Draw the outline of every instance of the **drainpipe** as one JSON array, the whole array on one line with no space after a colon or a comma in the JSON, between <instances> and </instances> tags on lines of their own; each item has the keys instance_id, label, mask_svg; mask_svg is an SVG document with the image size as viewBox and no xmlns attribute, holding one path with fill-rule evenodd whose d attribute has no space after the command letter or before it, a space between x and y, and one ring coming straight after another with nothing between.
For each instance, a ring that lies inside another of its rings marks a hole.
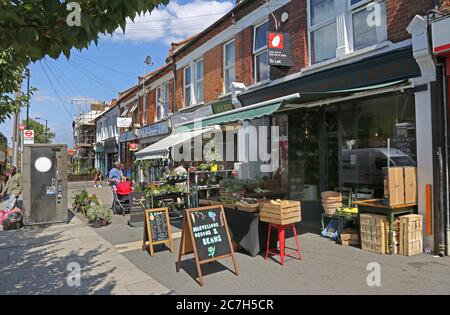
<instances>
[{"instance_id":1,"label":"drainpipe","mask_svg":"<svg viewBox=\"0 0 450 315\"><path fill-rule=\"evenodd\" d=\"M448 142L448 107L450 104L448 104L449 97L448 95L449 91L448 90L448 81L446 72L442 71L443 94L444 114L444 131L445 143L444 141L446 155L449 151ZM450 212L449 189L449 183L448 160L448 156L446 156L446 216L446 240L445 244L446 248L446 255L450 256ZM450 57L447 57L447 69L450 69Z\"/></svg>"},{"instance_id":2,"label":"drainpipe","mask_svg":"<svg viewBox=\"0 0 450 315\"><path fill-rule=\"evenodd\" d=\"M172 67L174 76L173 91L173 108L172 113L175 114L176 110L176 84L177 80L176 65L175 57L172 54L171 58L172 62ZM172 133L174 129L173 122L170 124L172 125L171 128L173 130L169 130L170 133Z\"/></svg>"}]
</instances>

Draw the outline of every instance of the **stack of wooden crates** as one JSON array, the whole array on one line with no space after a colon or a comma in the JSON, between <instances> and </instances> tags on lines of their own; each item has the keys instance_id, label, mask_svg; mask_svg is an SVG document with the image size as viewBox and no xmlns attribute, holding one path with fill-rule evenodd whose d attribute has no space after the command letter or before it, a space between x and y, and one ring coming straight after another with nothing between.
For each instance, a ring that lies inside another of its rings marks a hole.
<instances>
[{"instance_id":1,"label":"stack of wooden crates","mask_svg":"<svg viewBox=\"0 0 450 315\"><path fill-rule=\"evenodd\" d=\"M384 175L384 203L391 206L402 204L410 204L417 203L417 186L416 167L390 167L383 169Z\"/></svg>"},{"instance_id":2,"label":"stack of wooden crates","mask_svg":"<svg viewBox=\"0 0 450 315\"><path fill-rule=\"evenodd\" d=\"M273 201L263 202L260 203L260 221L266 222L274 224L285 225L300 222L301 220L301 206L299 201L283 200L277 202Z\"/></svg>"},{"instance_id":3,"label":"stack of wooden crates","mask_svg":"<svg viewBox=\"0 0 450 315\"><path fill-rule=\"evenodd\" d=\"M394 243L394 253L409 256L422 253L423 245L423 217L420 215L404 215L396 219L393 225ZM389 252L388 239L389 241L387 216L372 214L360 214L360 220L361 242L362 249L376 253L385 254Z\"/></svg>"}]
</instances>

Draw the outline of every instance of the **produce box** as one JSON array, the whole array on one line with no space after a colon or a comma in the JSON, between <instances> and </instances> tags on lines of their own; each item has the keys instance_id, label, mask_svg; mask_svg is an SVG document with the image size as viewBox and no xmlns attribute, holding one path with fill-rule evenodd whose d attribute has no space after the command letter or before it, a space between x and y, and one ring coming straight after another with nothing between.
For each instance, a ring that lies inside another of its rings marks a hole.
<instances>
[{"instance_id":1,"label":"produce box","mask_svg":"<svg viewBox=\"0 0 450 315\"><path fill-rule=\"evenodd\" d=\"M266 222L274 224L284 225L289 224L296 223L301 221L301 205L299 201L283 200L272 200L259 203L260 215L260 221Z\"/></svg>"},{"instance_id":2,"label":"produce box","mask_svg":"<svg viewBox=\"0 0 450 315\"><path fill-rule=\"evenodd\" d=\"M406 204L411 203L417 203L417 182L416 167L404 167L404 184L405 202Z\"/></svg>"},{"instance_id":3,"label":"produce box","mask_svg":"<svg viewBox=\"0 0 450 315\"><path fill-rule=\"evenodd\" d=\"M403 167L391 167L387 168L383 168L384 180L384 204L391 206L405 203L404 178L404 172Z\"/></svg>"},{"instance_id":4,"label":"produce box","mask_svg":"<svg viewBox=\"0 0 450 315\"><path fill-rule=\"evenodd\" d=\"M242 200L236 203L236 209L241 211L250 212L258 212L259 210L259 203L250 203Z\"/></svg>"},{"instance_id":5,"label":"produce box","mask_svg":"<svg viewBox=\"0 0 450 315\"><path fill-rule=\"evenodd\" d=\"M423 251L423 217L420 215L405 215L400 217L400 238L399 240L400 244L399 253L403 255L410 256L424 252Z\"/></svg>"},{"instance_id":6,"label":"produce box","mask_svg":"<svg viewBox=\"0 0 450 315\"><path fill-rule=\"evenodd\" d=\"M344 229L340 234L340 239L343 241L347 241L351 240L354 241L358 241L359 243L359 236L357 231L353 229Z\"/></svg>"},{"instance_id":7,"label":"produce box","mask_svg":"<svg viewBox=\"0 0 450 315\"><path fill-rule=\"evenodd\" d=\"M360 225L361 243L362 249L372 252L383 254L386 254L388 251L387 236L387 217L382 215L372 214L360 214Z\"/></svg>"},{"instance_id":8,"label":"produce box","mask_svg":"<svg viewBox=\"0 0 450 315\"><path fill-rule=\"evenodd\" d=\"M351 240L340 240L340 244L343 246L360 246L361 244L362 243L358 240L353 240L349 239Z\"/></svg>"}]
</instances>

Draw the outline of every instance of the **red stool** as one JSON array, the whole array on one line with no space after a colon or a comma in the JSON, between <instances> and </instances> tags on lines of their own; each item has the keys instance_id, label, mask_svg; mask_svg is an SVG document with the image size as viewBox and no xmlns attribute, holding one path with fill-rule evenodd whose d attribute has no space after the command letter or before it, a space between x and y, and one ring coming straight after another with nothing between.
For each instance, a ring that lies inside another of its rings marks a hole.
<instances>
[{"instance_id":1,"label":"red stool","mask_svg":"<svg viewBox=\"0 0 450 315\"><path fill-rule=\"evenodd\" d=\"M281 265L284 266L284 260L285 256L296 258L289 254L285 253L285 249L290 249L292 254L296 252L300 261L301 257L297 236L296 229L294 224L282 225L269 223L267 243L265 260L267 260L269 253L273 255L279 255L281 258ZM285 231L290 228L293 230L296 245L296 249L290 248L285 246ZM270 236L272 228L277 229L278 235L278 240L280 244L280 248L270 249L269 248ZM274 251L280 251L278 253Z\"/></svg>"}]
</instances>

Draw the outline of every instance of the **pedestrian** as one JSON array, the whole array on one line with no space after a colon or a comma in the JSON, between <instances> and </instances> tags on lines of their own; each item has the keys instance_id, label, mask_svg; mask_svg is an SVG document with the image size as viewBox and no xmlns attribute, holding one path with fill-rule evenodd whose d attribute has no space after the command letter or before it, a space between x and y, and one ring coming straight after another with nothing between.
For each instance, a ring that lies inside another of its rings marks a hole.
<instances>
[{"instance_id":1,"label":"pedestrian","mask_svg":"<svg viewBox=\"0 0 450 315\"><path fill-rule=\"evenodd\" d=\"M23 188L23 179L21 174L17 172L17 168L15 166L11 166L9 170L9 178L6 183L6 184L0 194L0 199L1 201L5 196L9 196L8 197L7 205L5 209L7 211L13 210L16 205L18 198L22 192Z\"/></svg>"},{"instance_id":2,"label":"pedestrian","mask_svg":"<svg viewBox=\"0 0 450 315\"><path fill-rule=\"evenodd\" d=\"M118 184L120 183L123 176L123 174L121 168L121 164L120 162L116 162L115 161L114 166L109 172L109 174L108 176L110 184L112 187L112 189L116 190Z\"/></svg>"},{"instance_id":3,"label":"pedestrian","mask_svg":"<svg viewBox=\"0 0 450 315\"><path fill-rule=\"evenodd\" d=\"M97 187L100 188L103 186L101 184L103 180L103 174L99 171L97 170L95 174L94 181L94 187L97 188Z\"/></svg>"}]
</instances>

